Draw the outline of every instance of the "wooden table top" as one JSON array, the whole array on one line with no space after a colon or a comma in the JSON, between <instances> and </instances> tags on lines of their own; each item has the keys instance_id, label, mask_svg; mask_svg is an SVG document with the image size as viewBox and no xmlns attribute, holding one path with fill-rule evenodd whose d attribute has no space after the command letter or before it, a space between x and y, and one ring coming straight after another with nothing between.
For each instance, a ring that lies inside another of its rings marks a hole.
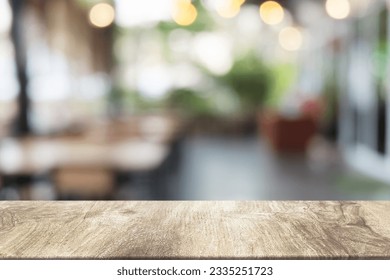
<instances>
[{"instance_id":1,"label":"wooden table top","mask_svg":"<svg viewBox=\"0 0 390 280\"><path fill-rule=\"evenodd\" d=\"M0 202L0 258L13 259L85 259L133 259L137 258L180 259L250 258L261 259L390 259L390 202L178 202L166 202Z\"/></svg>"}]
</instances>

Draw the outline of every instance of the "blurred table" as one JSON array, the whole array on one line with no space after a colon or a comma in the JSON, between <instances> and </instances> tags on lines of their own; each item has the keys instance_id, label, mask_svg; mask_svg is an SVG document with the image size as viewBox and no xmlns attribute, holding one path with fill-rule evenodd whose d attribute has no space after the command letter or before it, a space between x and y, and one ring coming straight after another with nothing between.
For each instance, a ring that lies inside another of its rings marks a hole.
<instances>
[{"instance_id":1,"label":"blurred table","mask_svg":"<svg viewBox=\"0 0 390 280\"><path fill-rule=\"evenodd\" d=\"M119 142L115 142L97 143L79 140L60 139L31 138L22 140L14 139L3 139L0 143L0 174L6 175L31 174L38 174L52 170L64 166L81 167L108 168L119 171L139 171L150 170L155 168L162 163L167 156L169 150L168 146L160 143L153 143L140 140L131 140Z\"/></svg>"},{"instance_id":2,"label":"blurred table","mask_svg":"<svg viewBox=\"0 0 390 280\"><path fill-rule=\"evenodd\" d=\"M181 128L179 119L169 115L143 115L111 119L91 120L71 126L64 130L51 133L45 136L22 138L0 138L0 180L0 185L16 187L20 190L24 190L23 199L31 199L30 191L36 182L48 183L55 187L57 199L99 199L112 198L116 190L132 187L132 193L139 193L135 198L149 198L162 199L166 193L166 186L170 176L177 168Z\"/></svg>"},{"instance_id":3,"label":"blurred table","mask_svg":"<svg viewBox=\"0 0 390 280\"><path fill-rule=\"evenodd\" d=\"M116 141L126 139L139 139L148 142L167 144L169 144L178 137L182 130L183 123L176 116L162 115L143 115L139 116L135 116L118 118L113 120L97 120L87 123L84 135L87 139L95 141Z\"/></svg>"},{"instance_id":4,"label":"blurred table","mask_svg":"<svg viewBox=\"0 0 390 280\"><path fill-rule=\"evenodd\" d=\"M168 202L154 201L152 202L0 202L0 258L21 259L27 258L38 259L76 258L97 259L127 259L140 258L175 259L179 258L192 259L225 258L278 259L390 259L390 202L244 202Z\"/></svg>"},{"instance_id":5,"label":"blurred table","mask_svg":"<svg viewBox=\"0 0 390 280\"><path fill-rule=\"evenodd\" d=\"M48 137L32 137L23 139L9 138L0 139L0 174L7 175L21 175L37 174L55 169L64 166L80 167L109 168L116 171L133 171L138 172L152 170L159 166L169 154L170 147L177 137L180 130L179 121L175 118L167 116L150 115L124 118L115 120L104 120L92 122L85 126L79 135L63 135Z\"/></svg>"}]
</instances>

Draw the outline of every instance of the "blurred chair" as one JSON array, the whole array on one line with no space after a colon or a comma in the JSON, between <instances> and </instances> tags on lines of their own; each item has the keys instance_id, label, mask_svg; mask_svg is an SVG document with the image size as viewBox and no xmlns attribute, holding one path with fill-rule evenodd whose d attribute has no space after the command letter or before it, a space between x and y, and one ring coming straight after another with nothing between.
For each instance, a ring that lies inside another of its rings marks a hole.
<instances>
[{"instance_id":1,"label":"blurred chair","mask_svg":"<svg viewBox=\"0 0 390 280\"><path fill-rule=\"evenodd\" d=\"M111 169L95 167L60 167L55 170L53 174L53 178L57 193L59 199L83 199L87 200L96 199L112 199L115 185L115 174Z\"/></svg>"}]
</instances>

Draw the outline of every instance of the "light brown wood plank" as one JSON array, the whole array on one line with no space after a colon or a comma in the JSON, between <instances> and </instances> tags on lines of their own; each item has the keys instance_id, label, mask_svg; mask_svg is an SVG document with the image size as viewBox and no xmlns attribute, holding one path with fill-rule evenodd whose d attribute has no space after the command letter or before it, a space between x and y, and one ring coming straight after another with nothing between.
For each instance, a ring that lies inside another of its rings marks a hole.
<instances>
[{"instance_id":1,"label":"light brown wood plank","mask_svg":"<svg viewBox=\"0 0 390 280\"><path fill-rule=\"evenodd\" d=\"M178 258L245 258L268 259L366 259L381 258L390 259L390 202L171 202L0 202L0 258L67 259L85 258L89 259Z\"/></svg>"}]
</instances>

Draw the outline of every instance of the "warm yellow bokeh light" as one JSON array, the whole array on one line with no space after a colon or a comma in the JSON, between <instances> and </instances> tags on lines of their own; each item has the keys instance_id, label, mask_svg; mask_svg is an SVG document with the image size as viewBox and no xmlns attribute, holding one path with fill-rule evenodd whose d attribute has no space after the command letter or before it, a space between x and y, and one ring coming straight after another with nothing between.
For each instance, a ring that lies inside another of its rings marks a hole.
<instances>
[{"instance_id":1,"label":"warm yellow bokeh light","mask_svg":"<svg viewBox=\"0 0 390 280\"><path fill-rule=\"evenodd\" d=\"M188 26L195 22L197 18L198 14L196 7L192 4L190 0L176 0L176 1L172 17L175 22L179 25L184 26Z\"/></svg>"},{"instance_id":2,"label":"warm yellow bokeh light","mask_svg":"<svg viewBox=\"0 0 390 280\"><path fill-rule=\"evenodd\" d=\"M106 3L99 3L92 7L89 14L89 19L91 24L99 28L103 28L108 26L112 24L115 18L115 12L114 8L110 5Z\"/></svg>"},{"instance_id":3,"label":"warm yellow bokeh light","mask_svg":"<svg viewBox=\"0 0 390 280\"><path fill-rule=\"evenodd\" d=\"M327 0L326 5L326 10L329 16L335 19L344 19L348 17L351 11L351 6L349 1L347 0Z\"/></svg>"},{"instance_id":4,"label":"warm yellow bokeh light","mask_svg":"<svg viewBox=\"0 0 390 280\"><path fill-rule=\"evenodd\" d=\"M240 11L241 7L245 1L246 0L222 0L224 1L220 1L216 8L217 12L221 17L228 18L232 18L236 16Z\"/></svg>"},{"instance_id":5,"label":"warm yellow bokeh light","mask_svg":"<svg viewBox=\"0 0 390 280\"><path fill-rule=\"evenodd\" d=\"M270 25L274 25L278 24L282 22L284 18L284 10L282 6L278 3L274 1L265 1L260 7L260 15L262 19L266 24Z\"/></svg>"},{"instance_id":6,"label":"warm yellow bokeh light","mask_svg":"<svg viewBox=\"0 0 390 280\"><path fill-rule=\"evenodd\" d=\"M300 30L294 27L287 27L283 29L282 29L279 34L279 42L282 48L289 51L294 51L298 50L302 47L303 43L303 38L302 34Z\"/></svg>"}]
</instances>

